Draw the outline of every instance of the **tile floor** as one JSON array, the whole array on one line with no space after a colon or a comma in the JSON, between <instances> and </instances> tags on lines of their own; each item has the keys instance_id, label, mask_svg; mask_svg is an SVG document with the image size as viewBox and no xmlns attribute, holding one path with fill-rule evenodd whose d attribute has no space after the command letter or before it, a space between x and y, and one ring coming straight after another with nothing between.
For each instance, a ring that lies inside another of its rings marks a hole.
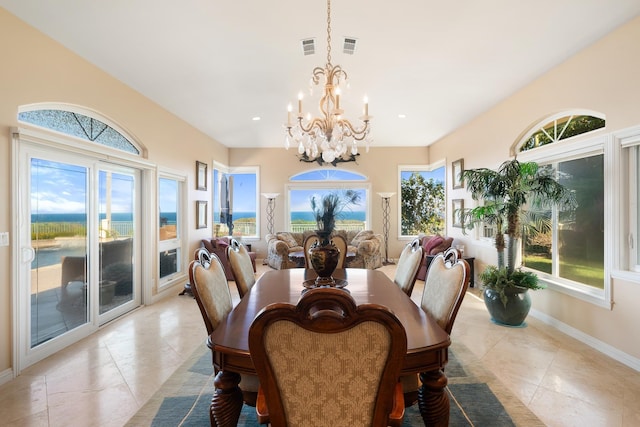
<instances>
[{"instance_id":1,"label":"tile floor","mask_svg":"<svg viewBox=\"0 0 640 427\"><path fill-rule=\"evenodd\" d=\"M188 296L175 296L150 306L141 308L111 323L92 336L28 368L16 379L0 387L0 426L121 426L135 413L206 338L205 328L194 300ZM548 426L640 426L640 374L531 317L526 328L504 328L491 323L482 301L470 292L465 298L454 327L452 339L466 345L501 382ZM424 282L418 280L413 295L414 301L419 301ZM393 277L393 265L383 267L382 271ZM267 270L266 266L258 265L258 274ZM239 298L231 281L234 298Z\"/></svg>"}]
</instances>

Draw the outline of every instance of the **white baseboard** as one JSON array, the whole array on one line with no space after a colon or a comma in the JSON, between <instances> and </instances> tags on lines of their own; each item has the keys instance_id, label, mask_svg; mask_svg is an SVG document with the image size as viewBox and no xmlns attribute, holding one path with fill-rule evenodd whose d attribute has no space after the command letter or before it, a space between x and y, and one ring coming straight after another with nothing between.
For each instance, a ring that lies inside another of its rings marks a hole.
<instances>
[{"instance_id":1,"label":"white baseboard","mask_svg":"<svg viewBox=\"0 0 640 427\"><path fill-rule=\"evenodd\" d=\"M640 359L634 357L628 354L623 352L616 348L589 335L560 321L544 313L532 308L528 314L574 338L633 369L640 372Z\"/></svg>"},{"instance_id":2,"label":"white baseboard","mask_svg":"<svg viewBox=\"0 0 640 427\"><path fill-rule=\"evenodd\" d=\"M0 385L2 385L14 379L13 374L13 370L10 368L0 372Z\"/></svg>"}]
</instances>

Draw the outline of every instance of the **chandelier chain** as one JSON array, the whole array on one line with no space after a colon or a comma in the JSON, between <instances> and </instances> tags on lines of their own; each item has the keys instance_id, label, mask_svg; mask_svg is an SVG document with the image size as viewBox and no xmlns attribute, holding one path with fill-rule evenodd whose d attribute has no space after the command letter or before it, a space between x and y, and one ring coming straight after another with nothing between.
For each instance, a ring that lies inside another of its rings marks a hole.
<instances>
[{"instance_id":1,"label":"chandelier chain","mask_svg":"<svg viewBox=\"0 0 640 427\"><path fill-rule=\"evenodd\" d=\"M327 0L327 64L331 64L331 4L330 0Z\"/></svg>"},{"instance_id":2,"label":"chandelier chain","mask_svg":"<svg viewBox=\"0 0 640 427\"><path fill-rule=\"evenodd\" d=\"M305 120L302 101L303 95L299 93L297 115L293 115L292 107L289 103L286 126L285 147L289 148L292 142L298 146L298 152L300 160L306 162L316 162L321 165L328 164L335 166L339 163L355 161L359 155L357 143L363 140L368 150L371 139L369 134L371 117L368 113L368 101L365 95L364 104L364 114L360 118L362 125L354 125L347 119L343 117L344 111L340 105L340 83L347 80L347 72L339 65L331 65L331 0L327 0L327 62L324 67L314 67L312 74L311 83L318 86L324 78L324 87L319 106L321 116L313 118L309 115Z\"/></svg>"}]
</instances>

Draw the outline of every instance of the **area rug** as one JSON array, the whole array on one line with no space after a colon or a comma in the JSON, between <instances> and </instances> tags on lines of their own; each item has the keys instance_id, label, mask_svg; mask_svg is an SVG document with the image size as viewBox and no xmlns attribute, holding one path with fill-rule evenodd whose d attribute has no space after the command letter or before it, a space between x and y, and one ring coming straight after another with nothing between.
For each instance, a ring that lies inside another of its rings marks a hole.
<instances>
[{"instance_id":1,"label":"area rug","mask_svg":"<svg viewBox=\"0 0 640 427\"><path fill-rule=\"evenodd\" d=\"M544 424L491 375L487 373L471 352L464 345L454 344L449 351L450 360L445 371L449 380L447 388L450 400L450 426L543 426ZM161 388L140 410L128 423L127 426L147 426L162 427L187 426L192 427L209 425L209 407L214 389L210 351L206 348L199 348L165 383ZM254 408L244 404L238 425L245 427L258 427ZM417 406L406 408L403 427L424 426Z\"/></svg>"}]
</instances>

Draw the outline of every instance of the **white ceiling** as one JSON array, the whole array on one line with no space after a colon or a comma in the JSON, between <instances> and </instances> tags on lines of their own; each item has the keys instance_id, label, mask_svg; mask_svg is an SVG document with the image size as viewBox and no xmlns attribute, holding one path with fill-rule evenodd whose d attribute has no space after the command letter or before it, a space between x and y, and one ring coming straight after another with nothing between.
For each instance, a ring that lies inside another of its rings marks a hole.
<instances>
[{"instance_id":1,"label":"white ceiling","mask_svg":"<svg viewBox=\"0 0 640 427\"><path fill-rule=\"evenodd\" d=\"M228 147L283 147L287 105L295 102L299 91L307 91L312 68L326 63L326 4L324 0L235 1L203 0L0 0L1 6ZM332 64L340 64L349 74L351 88L340 99L347 118L353 121L362 114L362 97L368 96L374 146L419 146L433 143L633 17L640 14L640 0L469 0L447 1L423 0L332 0ZM342 54L342 40L345 36L359 39L355 55ZM317 50L314 56L302 56L301 39L316 38ZM317 114L317 102L307 101L304 108Z\"/></svg>"}]
</instances>

